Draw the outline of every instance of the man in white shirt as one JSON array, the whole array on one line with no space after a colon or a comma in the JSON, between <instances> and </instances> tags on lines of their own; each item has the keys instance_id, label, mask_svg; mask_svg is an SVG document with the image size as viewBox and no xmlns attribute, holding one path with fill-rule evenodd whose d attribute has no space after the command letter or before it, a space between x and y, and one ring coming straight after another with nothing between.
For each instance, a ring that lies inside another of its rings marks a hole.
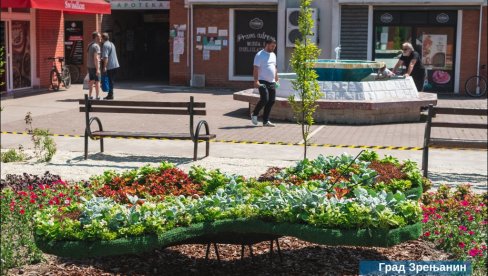
<instances>
[{"instance_id":1,"label":"man in white shirt","mask_svg":"<svg viewBox=\"0 0 488 276\"><path fill-rule=\"evenodd\" d=\"M269 121L269 115L272 107L275 102L276 94L276 84L279 80L276 62L276 56L274 52L276 45L276 40L272 39L267 39L263 50L259 51L254 58L254 67L253 71L254 83L254 87L259 89L260 99L251 115L251 120L254 125L258 125L258 115L261 109L264 107L263 118L263 126L272 127L276 126Z\"/></svg>"}]
</instances>

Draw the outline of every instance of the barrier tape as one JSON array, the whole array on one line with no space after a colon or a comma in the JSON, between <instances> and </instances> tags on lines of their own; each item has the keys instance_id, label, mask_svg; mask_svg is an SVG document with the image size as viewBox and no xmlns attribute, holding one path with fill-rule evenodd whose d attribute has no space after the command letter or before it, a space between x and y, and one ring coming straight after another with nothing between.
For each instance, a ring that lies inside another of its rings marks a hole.
<instances>
[{"instance_id":1,"label":"barrier tape","mask_svg":"<svg viewBox=\"0 0 488 276\"><path fill-rule=\"evenodd\" d=\"M362 149L366 149L381 150L379 149L392 150L415 151L423 150L422 147L394 146L378 146L356 145L345 145L323 144L317 144L313 143L308 145L312 147L335 148L347 148ZM234 144L245 144L268 145L275 145L298 146L303 146L303 144L297 143L280 142L254 141L231 140L213 139L212 138L211 142L227 143ZM111 136L107 136L102 138L120 139L143 140L180 140L182 139L164 138L155 138L131 137ZM84 138L84 135L56 134L52 134L50 136L59 137ZM27 132L18 132L2 131L1 134L29 135L31 134ZM442 149L459 150L468 150L465 148L453 148L439 147L431 146L430 148ZM200 140L200 142L204 142L204 140Z\"/></svg>"}]
</instances>

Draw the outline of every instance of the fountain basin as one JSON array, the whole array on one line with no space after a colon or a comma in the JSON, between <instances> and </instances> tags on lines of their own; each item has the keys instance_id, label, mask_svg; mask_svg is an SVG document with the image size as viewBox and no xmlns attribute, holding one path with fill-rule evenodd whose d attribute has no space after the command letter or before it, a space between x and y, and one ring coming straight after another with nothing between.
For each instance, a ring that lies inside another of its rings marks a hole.
<instances>
[{"instance_id":1,"label":"fountain basin","mask_svg":"<svg viewBox=\"0 0 488 276\"><path fill-rule=\"evenodd\" d=\"M314 115L315 122L341 124L358 124L362 125L373 124L407 122L419 122L421 113L421 108L426 107L430 104L437 105L437 94L418 92L411 77L405 78L401 77L387 80L375 80L375 75L367 77L367 81L358 82L352 81L319 81L319 86L323 95L317 102L318 107ZM276 101L270 115L271 119L295 121L294 114L288 101L289 95L294 95L298 101L298 92L294 91L291 81L296 77L294 73L279 74L280 80L280 87L276 92ZM249 102L249 111L253 110L259 100L259 93L257 89L249 89L233 93L234 100Z\"/></svg>"},{"instance_id":2,"label":"fountain basin","mask_svg":"<svg viewBox=\"0 0 488 276\"><path fill-rule=\"evenodd\" d=\"M369 76L371 74L377 72L377 70L385 65L384 62L371 61L349 60L341 60L319 59L314 65L314 70L317 72L319 81L353 81L358 82Z\"/></svg>"}]
</instances>

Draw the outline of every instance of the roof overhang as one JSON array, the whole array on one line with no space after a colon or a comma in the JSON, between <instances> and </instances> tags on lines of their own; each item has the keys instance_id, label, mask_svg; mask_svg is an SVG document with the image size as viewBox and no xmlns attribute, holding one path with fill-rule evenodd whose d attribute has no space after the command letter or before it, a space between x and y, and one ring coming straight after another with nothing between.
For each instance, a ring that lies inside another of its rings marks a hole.
<instances>
[{"instance_id":1,"label":"roof overhang","mask_svg":"<svg viewBox=\"0 0 488 276\"><path fill-rule=\"evenodd\" d=\"M1 0L1 8L29 8L51 10L57 10L70 13L95 14L111 14L111 9L110 4L102 0Z\"/></svg>"}]
</instances>

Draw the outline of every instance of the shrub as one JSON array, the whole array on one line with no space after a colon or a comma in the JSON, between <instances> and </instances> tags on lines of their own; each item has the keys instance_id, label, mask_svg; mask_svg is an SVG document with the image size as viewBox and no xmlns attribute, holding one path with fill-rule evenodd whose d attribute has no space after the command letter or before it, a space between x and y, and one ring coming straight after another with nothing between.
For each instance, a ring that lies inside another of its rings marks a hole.
<instances>
[{"instance_id":1,"label":"shrub","mask_svg":"<svg viewBox=\"0 0 488 276\"><path fill-rule=\"evenodd\" d=\"M23 150L23 147L20 145L18 149L19 150L13 149L9 149L8 151L0 153L0 158L1 162L5 163L14 162L18 162L26 160L27 157Z\"/></svg>"}]
</instances>

